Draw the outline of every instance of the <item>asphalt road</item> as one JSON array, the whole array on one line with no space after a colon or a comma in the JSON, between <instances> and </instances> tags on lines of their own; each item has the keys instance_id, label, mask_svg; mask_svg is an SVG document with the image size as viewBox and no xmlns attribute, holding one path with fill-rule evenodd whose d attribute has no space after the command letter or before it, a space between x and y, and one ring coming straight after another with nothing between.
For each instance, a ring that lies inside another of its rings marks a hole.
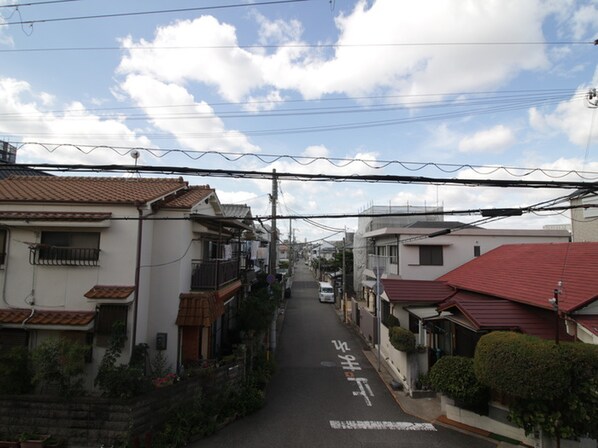
<instances>
[{"instance_id":1,"label":"asphalt road","mask_svg":"<svg viewBox=\"0 0 598 448\"><path fill-rule=\"evenodd\" d=\"M245 448L272 447L296 447L391 448L406 447L413 448L454 447L491 448L497 445L476 437L422 421L403 412L363 353L367 348L359 337L339 319L332 304L320 304L317 298L317 284L307 267L299 263L294 278L291 298L287 300L285 316L276 355L277 371L268 387L266 406L255 414L233 423L212 436L194 443L193 448L208 447Z\"/></svg>"}]
</instances>

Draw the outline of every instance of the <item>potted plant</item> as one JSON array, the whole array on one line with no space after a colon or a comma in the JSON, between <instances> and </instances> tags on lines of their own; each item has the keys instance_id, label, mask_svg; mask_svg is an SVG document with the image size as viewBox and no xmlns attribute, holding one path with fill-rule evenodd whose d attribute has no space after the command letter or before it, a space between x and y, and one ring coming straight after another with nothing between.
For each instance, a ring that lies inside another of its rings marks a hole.
<instances>
[{"instance_id":1,"label":"potted plant","mask_svg":"<svg viewBox=\"0 0 598 448\"><path fill-rule=\"evenodd\" d=\"M20 448L39 448L44 447L46 442L50 437L50 435L46 435L35 433L22 433L19 439L20 441Z\"/></svg>"}]
</instances>

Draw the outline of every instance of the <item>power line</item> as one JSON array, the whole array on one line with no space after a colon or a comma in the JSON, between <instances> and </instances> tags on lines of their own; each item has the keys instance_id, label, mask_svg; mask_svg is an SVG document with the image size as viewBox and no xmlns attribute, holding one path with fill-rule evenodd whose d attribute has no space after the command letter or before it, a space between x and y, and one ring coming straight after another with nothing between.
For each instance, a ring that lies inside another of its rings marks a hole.
<instances>
[{"instance_id":1,"label":"power line","mask_svg":"<svg viewBox=\"0 0 598 448\"><path fill-rule=\"evenodd\" d=\"M56 47L38 48L6 49L0 50L0 52L9 52L13 53L51 51L55 52L86 51L167 51L215 49L229 50L234 49L268 49L291 48L329 49L342 48L358 48L431 46L441 47L460 46L550 46L573 45L596 45L592 41L511 41L493 42L412 42L392 43L314 44L303 43L270 45L262 44L216 45L172 46L133 46L129 47L107 46L83 47ZM149 14L153 12L128 13L68 18L3 23L5 25L28 24L60 20L76 20L80 19L112 17L124 15ZM189 9L159 11L155 13L169 12L188 11ZM247 6L260 5L255 3L240 6ZM217 8L219 7L206 7L206 9ZM311 0L294 0L298 1L313 1ZM79 1L77 0L64 0L68 1Z\"/></svg>"},{"instance_id":2,"label":"power line","mask_svg":"<svg viewBox=\"0 0 598 448\"><path fill-rule=\"evenodd\" d=\"M345 175L302 173L277 172L276 176L280 179L299 181L352 182L381 183L412 184L448 185L471 186L533 188L589 190L590 191L598 189L598 183L594 182L566 181L567 180L553 181L486 179L436 178L421 176L378 175L374 174L358 175ZM116 165L51 164L16 164L12 166L26 167L53 172L87 172L95 173L99 172L138 173L158 173L168 175L183 174L197 176L254 179L272 179L273 174L267 171L207 169L177 166L172 167L160 166Z\"/></svg>"},{"instance_id":3,"label":"power line","mask_svg":"<svg viewBox=\"0 0 598 448\"><path fill-rule=\"evenodd\" d=\"M19 25L28 25L32 26L38 23L47 23L84 20L93 19L100 19L149 15L198 11L217 10L246 7L251 7L275 5L314 1L316 0L274 0L272 1L266 1L250 3L241 3L224 5L186 8L158 10L142 11L138 11L122 13L98 14L94 15L51 18L22 21L4 22L0 23L1 26Z\"/></svg>"},{"instance_id":4,"label":"power line","mask_svg":"<svg viewBox=\"0 0 598 448\"><path fill-rule=\"evenodd\" d=\"M258 113L251 110L217 111L219 118L262 118L321 115L389 112L393 111L447 107L460 107L484 104L490 102L494 105L523 105L529 109L532 101L537 105L581 98L585 98L585 94L578 93L571 96L571 89L548 97L546 93L530 93L517 96L507 96L499 95L476 98L457 98L457 94L450 94L455 100L448 99L440 101L422 101L418 99L408 102L391 103L371 105L343 105L320 107L307 107L262 111ZM0 114L4 122L26 122L33 118L42 118L48 114L69 112L70 116L62 118L70 121L95 120L99 117L104 118L114 118L113 114L86 115L91 111L110 110L116 111L128 108L115 108L113 109L93 109L77 110L81 115L72 115L72 111L43 111L28 114L18 113L4 113ZM195 111L175 112L164 114L148 114L144 111L160 108L160 105L148 108L132 108L145 113L131 114L124 117L128 120L147 120L148 118L166 120L195 119L213 119L216 111L202 112ZM174 106L162 106L170 109L174 107L196 108L197 104ZM259 103L248 102L239 104L251 105ZM443 94L431 94L427 96L439 96Z\"/></svg>"},{"instance_id":5,"label":"power line","mask_svg":"<svg viewBox=\"0 0 598 448\"><path fill-rule=\"evenodd\" d=\"M476 208L472 209L441 211L407 212L369 213L316 214L287 215L281 214L276 214L276 220L292 219L338 219L372 217L401 217L434 216L472 216L495 212L497 209ZM498 216L486 216L470 223L465 223L449 230L462 230L472 226L516 216L520 216L527 213L534 214L541 212L562 212L577 209L598 208L598 204L583 204L579 205L551 206L539 206L535 205L497 210L518 213ZM154 216L140 217L135 215L127 216L112 216L105 219L115 221L136 221L140 219L147 221L186 221L195 219L214 220L221 222L228 220L245 220L256 221L263 225L262 221L272 221L273 215L266 215L244 216L213 216L209 215L193 216L195 215L177 217L167 216ZM333 234L344 232L343 228ZM441 225L442 221L437 223Z\"/></svg>"},{"instance_id":6,"label":"power line","mask_svg":"<svg viewBox=\"0 0 598 448\"><path fill-rule=\"evenodd\" d=\"M549 178L558 179L573 175L586 181L598 181L598 172L589 171L569 170L507 166L495 166L468 164L456 164L432 162L417 162L393 160L381 160L358 158L347 158L312 156L304 156L281 154L266 154L212 151L187 150L170 148L161 149L140 147L79 145L64 143L60 144L36 142L25 142L17 145L19 150L27 146L39 147L52 154L60 149L75 149L83 154L87 155L100 150L109 150L120 156L128 155L133 151L143 151L158 159L174 154L184 155L193 160L198 160L210 156L217 156L229 162L237 162L247 158L254 158L265 164L271 164L283 160L290 160L302 166L308 166L320 161L324 161L337 168L344 168L357 163L376 170L396 165L410 172L417 172L427 168L434 168L444 173L453 174L465 169L469 169L479 175L490 175L503 172L513 177L528 177L533 174L541 174Z\"/></svg>"},{"instance_id":7,"label":"power line","mask_svg":"<svg viewBox=\"0 0 598 448\"><path fill-rule=\"evenodd\" d=\"M324 98L312 99L258 100L235 102L220 102L210 103L210 107L253 106L264 104L274 104L281 105L301 103L368 102L368 104L362 104L346 106L339 105L335 106L291 108L282 110L283 113L294 112L331 111L353 109L363 109L368 110L374 107L383 107L382 111L387 112L388 108L410 106L410 110L414 108L437 107L447 104L451 106L476 104L484 101L503 102L514 101L522 102L528 105L530 101L538 100L571 98L586 97L586 93L577 93L576 87L567 89L537 89L507 90L499 92L442 92L419 94L386 95ZM188 109L197 107L197 103L142 106L112 107L96 107L77 110L63 109L41 110L35 113L24 113L8 112L0 113L0 117L9 120L13 118L39 118L47 114L79 113L81 118L89 118L86 114L95 113L94 117L113 117L113 114L101 114L97 112L122 112L132 110L141 112L182 108ZM228 112L222 110L218 111L219 116L238 118L243 115L233 115L241 112L245 115L257 116L266 114L270 115L273 111L262 111L258 113L251 110L240 110ZM185 112L166 115L151 115L159 118L171 116L186 118L208 117L213 119L213 115L200 112ZM127 115L126 119L134 119L140 116L147 118L146 113L137 115ZM422 101L423 98L445 98L437 101ZM384 100L384 103L369 104L375 100ZM392 100L402 100L399 102L389 102Z\"/></svg>"},{"instance_id":8,"label":"power line","mask_svg":"<svg viewBox=\"0 0 598 448\"><path fill-rule=\"evenodd\" d=\"M82 1L83 0L47 0L45 1L34 2L22 3L16 3L10 4L0 5L0 8L19 8L25 6L34 6L50 4L62 3L66 3Z\"/></svg>"},{"instance_id":9,"label":"power line","mask_svg":"<svg viewBox=\"0 0 598 448\"><path fill-rule=\"evenodd\" d=\"M472 115L482 115L519 110L524 109L529 109L530 103L522 100L520 102L496 106L481 107L465 110L406 117L407 118L390 119L370 121L365 121L349 122L337 124L283 128L253 129L237 130L236 133L237 138L245 138L248 136L264 136L298 134L354 130L410 124L468 117ZM194 133L185 133L177 136L182 137L200 139L209 139L220 138L224 136L225 132L198 132ZM556 104L560 103L564 98L551 98L535 102L535 106ZM170 134L158 134L170 139L174 137ZM229 138L235 138L228 135L226 136ZM107 137L103 133L101 137ZM148 137L153 134L147 134Z\"/></svg>"}]
</instances>

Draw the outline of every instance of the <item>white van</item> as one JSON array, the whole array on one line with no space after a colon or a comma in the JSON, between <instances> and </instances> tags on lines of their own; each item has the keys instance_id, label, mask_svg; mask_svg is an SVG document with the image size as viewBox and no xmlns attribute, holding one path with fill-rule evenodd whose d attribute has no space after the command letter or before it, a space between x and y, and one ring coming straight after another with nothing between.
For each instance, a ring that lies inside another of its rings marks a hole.
<instances>
[{"instance_id":1,"label":"white van","mask_svg":"<svg viewBox=\"0 0 598 448\"><path fill-rule=\"evenodd\" d=\"M333 288L331 284L327 282L319 282L319 301L322 303L326 302L330 303L334 303L335 301L334 296L334 292Z\"/></svg>"}]
</instances>

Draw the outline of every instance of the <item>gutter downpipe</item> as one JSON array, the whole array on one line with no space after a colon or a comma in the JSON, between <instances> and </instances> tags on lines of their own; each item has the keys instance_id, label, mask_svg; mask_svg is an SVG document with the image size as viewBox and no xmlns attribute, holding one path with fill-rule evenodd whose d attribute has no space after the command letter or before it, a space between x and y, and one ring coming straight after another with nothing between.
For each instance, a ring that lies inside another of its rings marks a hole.
<instances>
[{"instance_id":1,"label":"gutter downpipe","mask_svg":"<svg viewBox=\"0 0 598 448\"><path fill-rule=\"evenodd\" d=\"M141 255L143 227L143 212L141 208L142 204L137 205L138 215L138 224L137 247L134 286L134 307L132 332L131 356L136 343L138 313L140 273Z\"/></svg>"},{"instance_id":2,"label":"gutter downpipe","mask_svg":"<svg viewBox=\"0 0 598 448\"><path fill-rule=\"evenodd\" d=\"M8 264L10 249L11 232L9 226L0 226L0 228L5 229L6 233L6 241L5 245L6 249L5 251L4 272L4 279L2 289L2 300L5 305L9 308L16 308L8 303L6 296L6 292L8 276Z\"/></svg>"}]
</instances>

